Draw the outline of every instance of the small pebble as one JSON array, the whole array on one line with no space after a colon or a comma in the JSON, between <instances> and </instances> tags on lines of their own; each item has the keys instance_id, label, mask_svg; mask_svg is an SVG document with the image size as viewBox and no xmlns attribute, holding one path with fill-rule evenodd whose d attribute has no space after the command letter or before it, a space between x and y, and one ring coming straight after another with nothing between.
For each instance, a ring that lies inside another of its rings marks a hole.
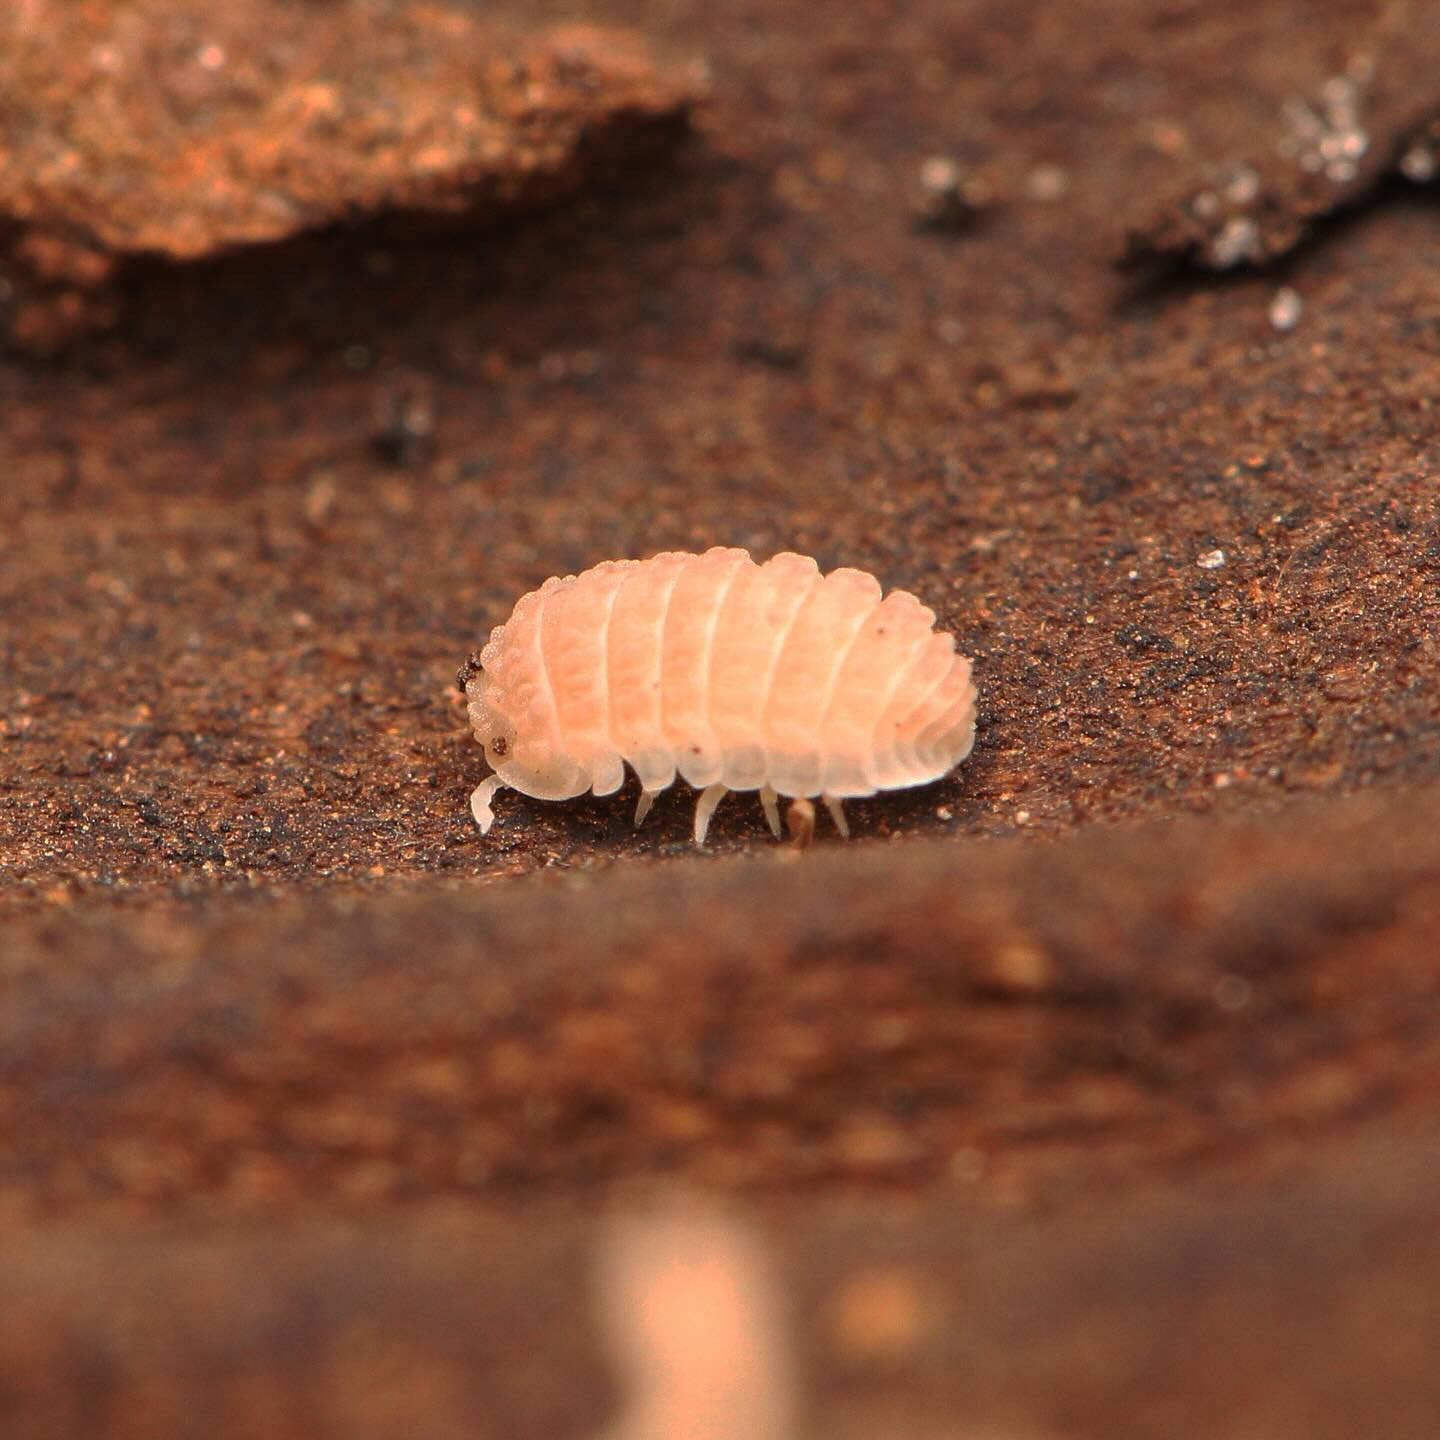
<instances>
[{"instance_id":1,"label":"small pebble","mask_svg":"<svg viewBox=\"0 0 1440 1440\"><path fill-rule=\"evenodd\" d=\"M921 166L919 176L921 198L918 206L917 222L922 228L952 232L967 228L990 201L988 189L951 157L937 154L926 159Z\"/></svg>"},{"instance_id":2,"label":"small pebble","mask_svg":"<svg viewBox=\"0 0 1440 1440\"><path fill-rule=\"evenodd\" d=\"M1370 149L1370 138L1360 121L1360 92L1354 80L1338 74L1325 81L1318 103L1313 104L1294 97L1282 109L1288 131L1281 149L1284 153L1297 159L1302 169L1311 174L1323 174L1334 183L1346 183L1354 179L1358 171L1358 162Z\"/></svg>"},{"instance_id":3,"label":"small pebble","mask_svg":"<svg viewBox=\"0 0 1440 1440\"><path fill-rule=\"evenodd\" d=\"M1231 269L1247 261L1255 262L1261 258L1263 247L1259 228L1253 220L1244 216L1232 216L1224 224L1211 242L1209 258L1217 268Z\"/></svg>"},{"instance_id":4,"label":"small pebble","mask_svg":"<svg viewBox=\"0 0 1440 1440\"><path fill-rule=\"evenodd\" d=\"M929 195L950 195L958 190L963 178L961 167L953 158L946 156L931 156L923 162L920 172L921 185Z\"/></svg>"},{"instance_id":5,"label":"small pebble","mask_svg":"<svg viewBox=\"0 0 1440 1440\"><path fill-rule=\"evenodd\" d=\"M1027 177L1025 184L1026 194L1033 200L1047 203L1060 199L1066 192L1069 186L1069 177L1063 169L1053 164L1044 164L1034 168Z\"/></svg>"},{"instance_id":6,"label":"small pebble","mask_svg":"<svg viewBox=\"0 0 1440 1440\"><path fill-rule=\"evenodd\" d=\"M1204 221L1210 221L1218 218L1221 208L1219 196L1211 190L1204 190L1194 196L1190 203L1190 209L1195 218Z\"/></svg>"},{"instance_id":7,"label":"small pebble","mask_svg":"<svg viewBox=\"0 0 1440 1440\"><path fill-rule=\"evenodd\" d=\"M1440 158L1431 144L1421 141L1411 145L1404 153L1399 163L1402 174L1413 183L1422 184L1433 180L1440 171Z\"/></svg>"},{"instance_id":8,"label":"small pebble","mask_svg":"<svg viewBox=\"0 0 1440 1440\"><path fill-rule=\"evenodd\" d=\"M1225 181L1225 197L1235 207L1244 207L1250 205L1258 198L1260 191L1260 175L1249 165L1240 165L1233 170Z\"/></svg>"},{"instance_id":9,"label":"small pebble","mask_svg":"<svg viewBox=\"0 0 1440 1440\"><path fill-rule=\"evenodd\" d=\"M908 1269L887 1266L861 1270L842 1283L827 1305L831 1343L851 1361L892 1363L910 1354L922 1340L934 1319L923 1276Z\"/></svg>"},{"instance_id":10,"label":"small pebble","mask_svg":"<svg viewBox=\"0 0 1440 1440\"><path fill-rule=\"evenodd\" d=\"M434 448L436 423L434 385L428 375L406 372L386 378L377 390L370 439L374 451L389 464L403 467L411 466L430 457Z\"/></svg>"},{"instance_id":11,"label":"small pebble","mask_svg":"<svg viewBox=\"0 0 1440 1440\"><path fill-rule=\"evenodd\" d=\"M1296 328L1303 314L1303 299L1293 287L1284 286L1277 290L1270 303L1269 310L1269 319L1272 326L1277 332L1288 333Z\"/></svg>"},{"instance_id":12,"label":"small pebble","mask_svg":"<svg viewBox=\"0 0 1440 1440\"><path fill-rule=\"evenodd\" d=\"M302 503L302 511L306 526L315 531L323 530L333 516L338 495L338 489L334 473L320 470L309 482Z\"/></svg>"},{"instance_id":13,"label":"small pebble","mask_svg":"<svg viewBox=\"0 0 1440 1440\"><path fill-rule=\"evenodd\" d=\"M1013 995L1036 995L1051 991L1059 978L1054 958L1043 948L1026 935L1016 935L1003 943L989 956L981 974L982 983Z\"/></svg>"},{"instance_id":14,"label":"small pebble","mask_svg":"<svg viewBox=\"0 0 1440 1440\"><path fill-rule=\"evenodd\" d=\"M1196 563L1201 569L1212 570L1223 567L1226 562L1226 556L1223 549L1217 548L1204 553L1198 557Z\"/></svg>"}]
</instances>

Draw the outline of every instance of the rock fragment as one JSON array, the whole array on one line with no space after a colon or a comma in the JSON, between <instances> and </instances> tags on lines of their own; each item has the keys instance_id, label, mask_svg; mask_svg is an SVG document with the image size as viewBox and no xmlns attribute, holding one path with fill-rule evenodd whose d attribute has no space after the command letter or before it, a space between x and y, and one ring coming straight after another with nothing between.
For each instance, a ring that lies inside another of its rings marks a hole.
<instances>
[{"instance_id":1,"label":"rock fragment","mask_svg":"<svg viewBox=\"0 0 1440 1440\"><path fill-rule=\"evenodd\" d=\"M440 5L297 7L269 0L228 8L181 0L142 7L102 2L54 8L37 24L29 6L8 7L0 19L0 95L4 95L0 172L0 273L12 292L11 332L42 343L48 330L103 319L97 297L122 261L143 255L181 263L395 211L484 216L532 206L579 187L602 155L640 156L681 132L701 79L692 69L664 67L636 35L578 25L519 32Z\"/></svg>"},{"instance_id":2,"label":"rock fragment","mask_svg":"<svg viewBox=\"0 0 1440 1440\"><path fill-rule=\"evenodd\" d=\"M1192 168L1159 204L1149 203L1128 221L1120 259L1126 267L1178 264L1209 272L1268 265L1297 249L1325 216L1364 202L1387 176L1398 173L1415 183L1427 183L1438 171L1436 135L1440 133L1440 89L1432 80L1440 47L1440 16L1427 9L1401 5L1362 40L1345 63L1308 93L1288 95L1277 107L1270 134L1257 137L1253 149L1218 163L1215 156L1196 173Z\"/></svg>"}]
</instances>

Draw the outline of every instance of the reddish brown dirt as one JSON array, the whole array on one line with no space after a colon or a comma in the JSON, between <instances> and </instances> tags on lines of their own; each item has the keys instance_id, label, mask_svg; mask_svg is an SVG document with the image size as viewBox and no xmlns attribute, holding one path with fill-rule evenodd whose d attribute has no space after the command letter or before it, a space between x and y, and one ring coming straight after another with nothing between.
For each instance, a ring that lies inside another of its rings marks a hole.
<instances>
[{"instance_id":1,"label":"reddish brown dirt","mask_svg":"<svg viewBox=\"0 0 1440 1440\"><path fill-rule=\"evenodd\" d=\"M1421 7L1164 0L844 6L613 0L591 6L503 4L454 22L507 74L578 21L632 37L588 42L600 89L536 121L554 141L536 192L518 140L483 185L446 175L444 225L418 215L414 149L377 189L363 129L326 136L325 204L272 239L219 225L148 128L153 83L114 86L133 124L89 137L81 191L9 188L12 256L43 235L105 256L102 275L56 270L43 300L104 305L47 360L21 347L0 362L0 1217L0 1261L25 1256L33 1327L0 1333L0 1416L16 1435L173 1435L197 1374L240 1376L230 1435L376 1435L399 1412L417 1435L449 1436L475 1403L451 1381L480 1344L499 1384L572 1283L546 1267L551 1227L589 1247L583 1214L661 1176L720 1188L771 1220L781 1256L845 1284L856 1205L951 1299L980 1286L976 1325L1040 1345L1004 1305L1007 1286L1094 1323L1041 1352L1054 1404L1025 1409L1027 1379L956 1321L890 1373L889 1411L821 1409L825 1434L946 1434L958 1355L981 1371L976 1422L1029 1435L1315 1434L1388 1403L1386 1435L1420 1435L1437 1340L1434 1174L1395 1203L1370 1131L1406 1136L1440 1097L1436 916L1440 785L1440 266L1432 192L1383 178L1439 98L1436 42ZM465 808L484 767L451 684L456 666L525 588L602 558L718 543L805 550L917 591L977 658L983 726L973 759L939 786L851 806L856 841L777 851L749 803L727 801L704 854L686 844L690 797L672 791L636 835L632 793L555 807L506 794L483 842ZM236 215L260 201L287 152L258 157L278 95L334 65L400 86L410 117L451 102L465 65L396 66L436 8L244 3L221 30L120 7L170 66L217 43L225 86L288 35L293 60L225 94ZM1362 73L1371 158L1317 210L1309 186L1263 190L1285 268L1218 279L1117 273L1127 222L1274 152L1287 102ZM95 1328L95 1277L140 1291L196 1264L234 1315L172 1366ZM1207 1191L1207 1234L1251 1237L1213 1260L1238 1347L1274 1363L1186 1408L1218 1330L1186 1325L1174 1290L1192 1252L1181 1186ZM62 135L94 68L49 5L30 0L27 62L6 72L3 109ZM591 1434L608 1401L566 1329L497 1434ZM126 241L94 188L123 173L172 204L157 225L210 228L200 249ZM926 227L920 165L950 155L988 202L964 227ZM453 1349L404 1350L403 1337L454 1331L466 1279L529 1245L536 1269L508 1268ZM1264 1349L1264 1336L1312 1334L1325 1313L1348 1315L1354 1355L1389 1355L1383 1383L1316 1348ZM1061 1264L1051 1283L1025 1257L1115 1253L1125 1286ZM984 1283L950 1242L974 1223L996 1257ZM283 1275L299 1244L304 1279L257 1312L255 1276ZM448 1269L434 1207L464 1213L463 1264ZM709 58L711 99L683 126L692 55ZM367 1227L358 1260L336 1260L339 1216ZM1263 1263L1279 1205L1304 1235ZM1282 282L1304 302L1293 330L1269 319ZM1087 1227L1113 1205L1128 1219L1120 1238ZM881 1331L909 1310L881 1286ZM814 1359L805 1393L839 1394ZM824 1327L798 1309L801 1348Z\"/></svg>"},{"instance_id":2,"label":"reddish brown dirt","mask_svg":"<svg viewBox=\"0 0 1440 1440\"><path fill-rule=\"evenodd\" d=\"M972 848L931 841L851 853L786 854L464 893L433 891L355 906L340 899L93 911L22 925L4 974L11 1000L0 1033L0 1211L15 1217L381 1209L426 1198L524 1200L538 1191L585 1201L638 1177L661 1176L765 1194L973 1186L978 1169L996 1203L1059 1207L1087 1192L1203 1168L1286 1159L1337 1126L1422 1109L1440 1086L1440 1037L1425 1020L1440 994L1430 939L1440 918L1435 786L1404 807L1372 800L1309 810L1303 846L1285 826L1250 832L1197 824L1121 837L1091 831L1067 846Z\"/></svg>"},{"instance_id":3,"label":"reddish brown dirt","mask_svg":"<svg viewBox=\"0 0 1440 1440\"><path fill-rule=\"evenodd\" d=\"M106 0L66 7L19 5L0 17L0 90L9 127L0 147L0 205L12 287L21 291L10 320L13 337L36 348L63 339L67 330L115 318L115 298L106 292L119 263L139 255L191 260L389 211L476 215L524 208L565 193L620 136L633 155L644 133L672 130L687 108L697 77L662 72L634 34L570 26L532 33L482 25L462 11L445 5L334 6L322 24L302 6L213 5L177 0L147 10Z\"/></svg>"},{"instance_id":4,"label":"reddish brown dirt","mask_svg":"<svg viewBox=\"0 0 1440 1440\"><path fill-rule=\"evenodd\" d=\"M1393 1140L1319 1152L1312 1167L1256 1197L1113 1198L1103 1211L1027 1227L953 1200L816 1210L780 1207L750 1242L789 1298L788 1368L805 1380L797 1408L813 1434L856 1440L901 1435L1138 1436L1202 1440L1221 1432L1345 1439L1358 1433L1429 1440L1440 1396L1432 1349L1440 1321L1434 1285L1440 1179L1432 1135L1422 1151ZM604 1428L628 1402L615 1376L615 1326L602 1326L604 1259L616 1240L591 1222L543 1207L523 1219L412 1211L384 1223L347 1228L307 1223L215 1234L56 1230L43 1246L6 1246L7 1305L0 1312L0 1362L8 1437L187 1435L195 1414L219 1440L386 1440L400 1432L434 1440L549 1440L648 1433ZM736 1249L723 1213L677 1248L679 1256L712 1264ZM663 1208L648 1225L675 1224Z\"/></svg>"}]
</instances>

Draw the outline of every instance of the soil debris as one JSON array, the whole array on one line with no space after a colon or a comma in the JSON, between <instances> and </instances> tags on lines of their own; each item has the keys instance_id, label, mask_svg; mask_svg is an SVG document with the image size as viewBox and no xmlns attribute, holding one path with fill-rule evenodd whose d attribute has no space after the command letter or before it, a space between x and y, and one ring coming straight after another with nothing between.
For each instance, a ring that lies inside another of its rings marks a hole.
<instances>
[{"instance_id":1,"label":"soil debris","mask_svg":"<svg viewBox=\"0 0 1440 1440\"><path fill-rule=\"evenodd\" d=\"M959 234L969 229L995 201L990 184L976 172L967 168L950 155L936 155L928 158L920 166L918 178L919 193L915 208L915 222L918 228L941 233Z\"/></svg>"},{"instance_id":2,"label":"soil debris","mask_svg":"<svg viewBox=\"0 0 1440 1440\"><path fill-rule=\"evenodd\" d=\"M1406 3L1385 7L1370 34L1354 38L1346 66L1324 78L1307 93L1287 95L1276 108L1274 124L1262 148L1245 151L1243 159L1208 167L1204 178L1183 180L1166 199L1129 221L1120 262L1128 267L1154 267L1159 261L1213 271L1269 266L1295 250L1325 217L1353 208L1375 195L1384 179L1397 174L1415 183L1426 183L1436 174L1435 138L1440 122L1440 94L1433 79L1440 54L1440 18L1433 6Z\"/></svg>"}]
</instances>

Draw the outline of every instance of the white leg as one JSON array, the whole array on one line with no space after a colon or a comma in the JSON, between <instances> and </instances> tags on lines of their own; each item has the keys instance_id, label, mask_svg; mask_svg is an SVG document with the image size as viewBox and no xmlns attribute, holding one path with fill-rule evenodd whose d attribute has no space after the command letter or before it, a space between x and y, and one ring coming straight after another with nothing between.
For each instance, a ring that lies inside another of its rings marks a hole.
<instances>
[{"instance_id":1,"label":"white leg","mask_svg":"<svg viewBox=\"0 0 1440 1440\"><path fill-rule=\"evenodd\" d=\"M698 845L704 845L711 818L717 806L728 792L727 787L722 784L717 783L708 787L701 792L696 805L694 828L694 842Z\"/></svg>"},{"instance_id":2,"label":"white leg","mask_svg":"<svg viewBox=\"0 0 1440 1440\"><path fill-rule=\"evenodd\" d=\"M843 808L843 802L835 797L826 795L822 797L836 827L841 836L848 839L850 835L848 824Z\"/></svg>"},{"instance_id":3,"label":"white leg","mask_svg":"<svg viewBox=\"0 0 1440 1440\"><path fill-rule=\"evenodd\" d=\"M813 839L815 828L815 812L813 803L804 797L793 800L787 811L787 825L793 842L796 849L802 850L808 847Z\"/></svg>"},{"instance_id":4,"label":"white leg","mask_svg":"<svg viewBox=\"0 0 1440 1440\"><path fill-rule=\"evenodd\" d=\"M637 806L633 824L637 829L649 814L654 802L656 791L642 790Z\"/></svg>"},{"instance_id":5,"label":"white leg","mask_svg":"<svg viewBox=\"0 0 1440 1440\"><path fill-rule=\"evenodd\" d=\"M773 834L777 839L781 837L781 830L776 792L769 784L762 786L759 792L760 801L768 826Z\"/></svg>"},{"instance_id":6,"label":"white leg","mask_svg":"<svg viewBox=\"0 0 1440 1440\"><path fill-rule=\"evenodd\" d=\"M482 834L488 834L494 823L495 818L491 805L492 798L500 789L505 788L505 782L497 775L492 774L478 785L473 792L470 801L471 812Z\"/></svg>"}]
</instances>

